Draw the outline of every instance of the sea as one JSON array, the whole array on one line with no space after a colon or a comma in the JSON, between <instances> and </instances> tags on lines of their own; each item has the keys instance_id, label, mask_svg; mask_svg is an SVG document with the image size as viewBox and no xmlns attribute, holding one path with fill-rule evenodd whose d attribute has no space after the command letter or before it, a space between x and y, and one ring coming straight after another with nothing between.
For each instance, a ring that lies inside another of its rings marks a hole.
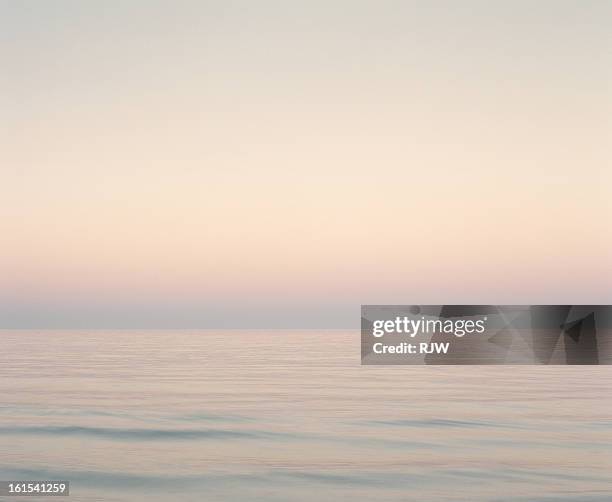
<instances>
[{"instance_id":1,"label":"sea","mask_svg":"<svg viewBox=\"0 0 612 502\"><path fill-rule=\"evenodd\" d=\"M612 501L612 366L361 366L359 331L321 330L102 331L90 330L50 331L0 330L0 480L68 480L71 488L67 501L378 501L599 501ZM40 497L14 497L19 501L48 499Z\"/></svg>"}]
</instances>

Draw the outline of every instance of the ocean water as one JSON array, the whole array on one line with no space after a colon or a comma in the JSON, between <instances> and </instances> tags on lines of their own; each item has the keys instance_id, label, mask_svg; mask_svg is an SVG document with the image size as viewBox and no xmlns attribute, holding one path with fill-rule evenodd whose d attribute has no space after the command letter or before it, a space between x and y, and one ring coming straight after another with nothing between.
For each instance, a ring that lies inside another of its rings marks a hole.
<instances>
[{"instance_id":1,"label":"ocean water","mask_svg":"<svg viewBox=\"0 0 612 502\"><path fill-rule=\"evenodd\" d=\"M71 481L71 497L71 501L374 501L612 501L612 367L406 366L360 367L360 335L355 332L329 331L0 331L0 480L35 479L63 479Z\"/></svg>"}]
</instances>

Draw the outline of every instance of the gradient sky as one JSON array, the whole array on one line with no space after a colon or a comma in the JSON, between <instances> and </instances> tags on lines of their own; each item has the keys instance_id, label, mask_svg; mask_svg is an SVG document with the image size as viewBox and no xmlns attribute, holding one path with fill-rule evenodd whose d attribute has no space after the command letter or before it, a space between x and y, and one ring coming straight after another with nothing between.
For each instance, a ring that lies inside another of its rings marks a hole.
<instances>
[{"instance_id":1,"label":"gradient sky","mask_svg":"<svg viewBox=\"0 0 612 502\"><path fill-rule=\"evenodd\" d=\"M203 1L0 1L0 327L357 327L361 303L612 303L612 178L610 158L612 103L612 2L606 1Z\"/></svg>"}]
</instances>

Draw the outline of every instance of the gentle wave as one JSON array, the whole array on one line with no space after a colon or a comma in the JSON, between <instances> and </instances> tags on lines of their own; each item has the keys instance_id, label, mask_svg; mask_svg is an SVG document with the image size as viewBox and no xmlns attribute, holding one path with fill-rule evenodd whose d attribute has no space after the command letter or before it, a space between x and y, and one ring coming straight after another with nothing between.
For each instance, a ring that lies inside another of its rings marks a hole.
<instances>
[{"instance_id":1,"label":"gentle wave","mask_svg":"<svg viewBox=\"0 0 612 502\"><path fill-rule=\"evenodd\" d=\"M36 435L65 436L82 435L100 437L108 439L125 440L182 440L205 439L238 439L259 438L263 437L270 438L287 436L285 434L259 431L243 431L216 429L174 429L114 428L71 426L13 426L11 427L0 427L0 434L9 435L15 434Z\"/></svg>"},{"instance_id":2,"label":"gentle wave","mask_svg":"<svg viewBox=\"0 0 612 502\"><path fill-rule=\"evenodd\" d=\"M413 487L416 483L420 486L435 486L442 482L459 482L465 485L471 485L476 480L491 482L497 479L516 481L535 474L522 469L500 470L471 470L467 469L447 470L443 469L417 472L341 471L275 469L257 473L214 473L191 475L161 475L105 471L69 470L57 470L0 466L0 475L8 479L70 479L72 491L102 488L113 491L126 490L141 490L145 487L160 490L223 488L230 486L266 486L271 482L294 486L334 485L349 487L362 487L369 486L381 490ZM578 494L560 494L556 497L528 498L520 496L490 499L492 502L549 501L571 501L590 502L609 501L612 492L605 490L589 490ZM561 479L566 475L559 473L536 473L536 477L549 477L555 479ZM599 477L575 477L583 480L602 481Z\"/></svg>"},{"instance_id":3,"label":"gentle wave","mask_svg":"<svg viewBox=\"0 0 612 502\"><path fill-rule=\"evenodd\" d=\"M403 427L428 428L496 428L519 429L524 429L526 428L511 424L497 422L475 421L468 421L445 419L439 419L438 418L425 420L421 419L407 419L385 420L372 420L367 422L368 425L394 426Z\"/></svg>"},{"instance_id":4,"label":"gentle wave","mask_svg":"<svg viewBox=\"0 0 612 502\"><path fill-rule=\"evenodd\" d=\"M186 414L152 414L144 415L140 412L136 413L132 413L123 411L110 411L90 409L58 409L48 408L0 405L0 414L12 416L25 414L31 416L59 416L102 417L129 419L144 422L227 422L235 423L250 422L255 420L250 417L238 415L225 415L197 412Z\"/></svg>"},{"instance_id":5,"label":"gentle wave","mask_svg":"<svg viewBox=\"0 0 612 502\"><path fill-rule=\"evenodd\" d=\"M259 440L328 442L351 445L360 444L367 446L384 446L390 448L436 449L440 446L432 442L414 441L403 439L391 439L375 437L343 436L262 430L195 429L162 429L94 427L69 425L71 426L6 426L0 427L0 435L21 435L58 437L75 436L85 436L110 440L123 441L208 440L248 439Z\"/></svg>"},{"instance_id":6,"label":"gentle wave","mask_svg":"<svg viewBox=\"0 0 612 502\"><path fill-rule=\"evenodd\" d=\"M71 481L73 490L80 484L84 487L102 487L116 489L141 488L145 486L163 489L189 488L218 486L222 487L238 483L259 484L266 484L272 481L290 484L329 484L349 486L362 486L366 485L379 487L403 485L417 481L435 483L435 475L400 473L360 472L332 472L320 470L304 470L276 469L264 471L260 473L216 473L176 476L118 472L73 470L60 471L45 469L18 469L0 466L0 475L13 479L67 479Z\"/></svg>"}]
</instances>

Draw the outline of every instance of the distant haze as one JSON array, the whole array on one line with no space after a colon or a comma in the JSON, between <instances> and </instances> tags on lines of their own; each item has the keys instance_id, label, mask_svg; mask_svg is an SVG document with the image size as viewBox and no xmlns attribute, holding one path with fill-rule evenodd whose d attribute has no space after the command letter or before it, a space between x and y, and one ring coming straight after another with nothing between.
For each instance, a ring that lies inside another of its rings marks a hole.
<instances>
[{"instance_id":1,"label":"distant haze","mask_svg":"<svg viewBox=\"0 0 612 502\"><path fill-rule=\"evenodd\" d=\"M610 160L612 101L612 2L606 1L198 1L0 1L0 327L357 327L360 304L386 303L612 303L612 178Z\"/></svg>"}]
</instances>

